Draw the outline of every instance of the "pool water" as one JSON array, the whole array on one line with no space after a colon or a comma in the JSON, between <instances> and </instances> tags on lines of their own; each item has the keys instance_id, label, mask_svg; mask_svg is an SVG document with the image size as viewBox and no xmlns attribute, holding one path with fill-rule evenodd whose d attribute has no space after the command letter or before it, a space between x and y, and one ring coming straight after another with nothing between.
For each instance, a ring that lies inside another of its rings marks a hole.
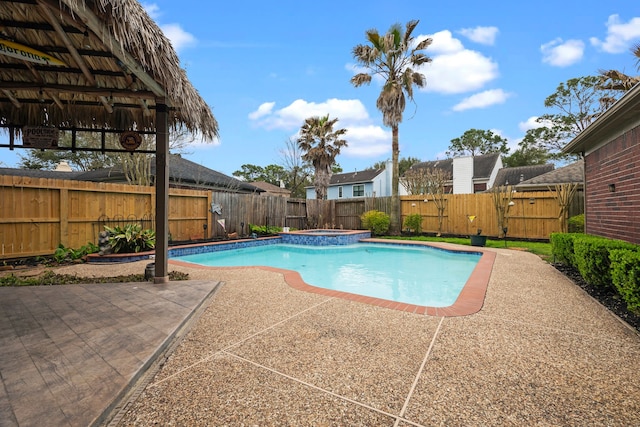
<instances>
[{"instance_id":1,"label":"pool water","mask_svg":"<svg viewBox=\"0 0 640 427\"><path fill-rule=\"evenodd\" d=\"M430 247L386 244L360 243L351 245L326 247L280 244L182 256L173 259L208 266L267 266L297 271L308 285L411 304L434 307L446 307L453 305L480 258L482 254L448 251Z\"/></svg>"}]
</instances>

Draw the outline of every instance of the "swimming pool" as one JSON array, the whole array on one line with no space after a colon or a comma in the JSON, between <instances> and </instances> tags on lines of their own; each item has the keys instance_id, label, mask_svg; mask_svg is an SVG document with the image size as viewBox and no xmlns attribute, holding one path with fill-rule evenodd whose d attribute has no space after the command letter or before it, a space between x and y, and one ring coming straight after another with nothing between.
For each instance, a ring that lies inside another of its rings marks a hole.
<instances>
[{"instance_id":1,"label":"swimming pool","mask_svg":"<svg viewBox=\"0 0 640 427\"><path fill-rule=\"evenodd\" d=\"M180 261L208 266L266 266L296 271L306 283L317 287L410 304L433 307L449 307L455 302L481 257L481 253L448 251L425 246L393 244L360 243L351 245L325 247L279 244L181 256L173 258Z\"/></svg>"}]
</instances>

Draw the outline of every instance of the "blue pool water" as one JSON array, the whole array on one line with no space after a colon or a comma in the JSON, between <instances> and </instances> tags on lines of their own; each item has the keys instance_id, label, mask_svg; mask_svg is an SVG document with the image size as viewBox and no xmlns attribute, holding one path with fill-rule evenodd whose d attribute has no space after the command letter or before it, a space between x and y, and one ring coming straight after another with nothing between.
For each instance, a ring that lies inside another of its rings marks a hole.
<instances>
[{"instance_id":1,"label":"blue pool water","mask_svg":"<svg viewBox=\"0 0 640 427\"><path fill-rule=\"evenodd\" d=\"M326 247L280 244L182 256L173 259L209 266L267 266L297 271L305 282L313 286L411 304L434 307L447 307L454 303L480 258L482 254L447 251L423 246L360 243L351 245Z\"/></svg>"}]
</instances>

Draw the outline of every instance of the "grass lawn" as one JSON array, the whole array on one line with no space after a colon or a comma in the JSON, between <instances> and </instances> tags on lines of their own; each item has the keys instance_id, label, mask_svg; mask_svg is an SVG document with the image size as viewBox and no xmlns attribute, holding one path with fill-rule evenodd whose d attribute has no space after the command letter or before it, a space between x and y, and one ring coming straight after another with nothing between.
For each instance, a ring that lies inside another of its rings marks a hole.
<instances>
[{"instance_id":1,"label":"grass lawn","mask_svg":"<svg viewBox=\"0 0 640 427\"><path fill-rule=\"evenodd\" d=\"M506 240L506 248L516 248L520 250L524 249L539 256L545 260L551 262L552 258L551 247L551 243L547 242L536 242L526 241ZM410 240L419 241L442 242L471 246L470 238L466 237L441 237L419 236L385 236L382 238L397 240ZM487 239L485 247L494 248L505 248L505 240L495 240Z\"/></svg>"}]
</instances>

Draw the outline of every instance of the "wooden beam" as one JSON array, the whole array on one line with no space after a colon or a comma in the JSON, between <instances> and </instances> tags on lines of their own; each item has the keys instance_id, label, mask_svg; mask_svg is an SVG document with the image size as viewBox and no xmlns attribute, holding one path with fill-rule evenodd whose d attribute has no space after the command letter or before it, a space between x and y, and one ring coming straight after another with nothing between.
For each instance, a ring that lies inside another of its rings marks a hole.
<instances>
[{"instance_id":1,"label":"wooden beam","mask_svg":"<svg viewBox=\"0 0 640 427\"><path fill-rule=\"evenodd\" d=\"M22 105L14 96L11 91L4 89L2 89L2 91L10 100L13 105L18 109L22 107Z\"/></svg>"},{"instance_id":2,"label":"wooden beam","mask_svg":"<svg viewBox=\"0 0 640 427\"><path fill-rule=\"evenodd\" d=\"M67 92L80 94L85 93L90 95L107 97L114 96L138 99L145 99L154 98L153 93L149 91L135 91L128 89L121 89L101 88L77 85L62 85L26 82L0 82L0 89L9 90L19 90L34 91L45 90L64 93Z\"/></svg>"},{"instance_id":3,"label":"wooden beam","mask_svg":"<svg viewBox=\"0 0 640 427\"><path fill-rule=\"evenodd\" d=\"M37 0L39 8L43 12L47 19L63 42L74 60L91 86L96 86L96 82L95 78L69 38L62 26L49 7L49 5L41 0ZM100 101L106 109L108 113L113 113L113 108L105 96L97 95Z\"/></svg>"},{"instance_id":4,"label":"wooden beam","mask_svg":"<svg viewBox=\"0 0 640 427\"><path fill-rule=\"evenodd\" d=\"M167 94L164 88L146 72L133 56L128 52L121 49L113 49L114 46L121 46L120 42L113 37L109 29L105 27L100 19L87 7L74 0L59 0L60 3L64 3L72 12L75 15L81 18L82 20L93 33L102 37L103 44L108 47L111 51L127 68L132 73L159 98L166 98ZM56 1L54 6L58 7L58 1Z\"/></svg>"}]
</instances>

